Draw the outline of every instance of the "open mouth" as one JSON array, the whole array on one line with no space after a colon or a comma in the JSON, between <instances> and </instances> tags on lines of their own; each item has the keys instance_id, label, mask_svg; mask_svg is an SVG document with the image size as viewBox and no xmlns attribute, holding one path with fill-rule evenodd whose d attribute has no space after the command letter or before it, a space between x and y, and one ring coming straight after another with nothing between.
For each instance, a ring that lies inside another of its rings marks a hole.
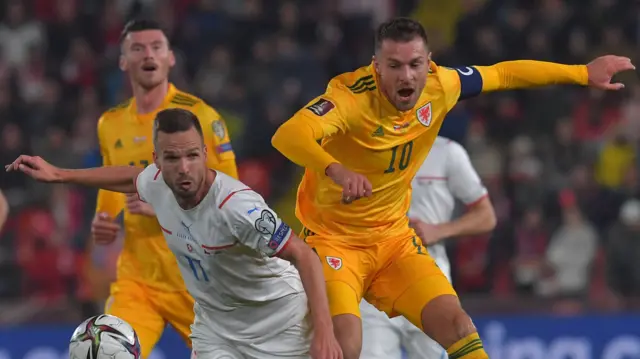
<instances>
[{"instance_id":1,"label":"open mouth","mask_svg":"<svg viewBox=\"0 0 640 359\"><path fill-rule=\"evenodd\" d=\"M410 88L403 88L397 91L397 92L401 100L407 100L414 94L415 90Z\"/></svg>"},{"instance_id":2,"label":"open mouth","mask_svg":"<svg viewBox=\"0 0 640 359\"><path fill-rule=\"evenodd\" d=\"M146 64L142 66L142 70L145 72L152 72L156 70L157 70L158 66L155 64Z\"/></svg>"},{"instance_id":3,"label":"open mouth","mask_svg":"<svg viewBox=\"0 0 640 359\"><path fill-rule=\"evenodd\" d=\"M189 181L185 180L186 181L181 181L179 182L179 186L183 189L189 189L192 183L193 182Z\"/></svg>"}]
</instances>

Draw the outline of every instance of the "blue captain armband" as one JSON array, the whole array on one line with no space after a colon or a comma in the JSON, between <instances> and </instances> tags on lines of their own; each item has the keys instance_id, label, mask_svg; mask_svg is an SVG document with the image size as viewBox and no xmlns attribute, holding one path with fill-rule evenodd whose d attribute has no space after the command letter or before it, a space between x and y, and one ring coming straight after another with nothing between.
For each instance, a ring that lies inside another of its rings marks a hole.
<instances>
[{"instance_id":1,"label":"blue captain armband","mask_svg":"<svg viewBox=\"0 0 640 359\"><path fill-rule=\"evenodd\" d=\"M482 76L478 70L475 67L464 66L460 67L455 67L450 69L457 71L460 81L461 89L460 93L459 100L467 99L478 95L482 92L483 84L483 80Z\"/></svg>"}]
</instances>

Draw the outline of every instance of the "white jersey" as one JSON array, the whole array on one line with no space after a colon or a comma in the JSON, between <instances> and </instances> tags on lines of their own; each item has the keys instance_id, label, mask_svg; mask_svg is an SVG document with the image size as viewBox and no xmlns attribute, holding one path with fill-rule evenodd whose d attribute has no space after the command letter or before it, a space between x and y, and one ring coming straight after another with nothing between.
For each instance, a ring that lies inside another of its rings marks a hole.
<instances>
[{"instance_id":1,"label":"white jersey","mask_svg":"<svg viewBox=\"0 0 640 359\"><path fill-rule=\"evenodd\" d=\"M467 152L461 145L451 140L441 137L437 137L431 150L412 182L413 191L409 216L430 224L438 224L445 223L451 220L457 199L469 206L479 201L487 195L487 191L471 163ZM450 281L450 266L443 243L438 243L428 248L431 254Z\"/></svg>"},{"instance_id":2,"label":"white jersey","mask_svg":"<svg viewBox=\"0 0 640 359\"><path fill-rule=\"evenodd\" d=\"M184 210L178 204L171 190L165 183L159 169L153 163L139 175L136 181L139 197L153 207L169 247L176 256L180 270L188 290L195 300L196 325L203 324L218 335L231 340L246 340L268 338L304 320L307 313L307 301L298 272L289 262L275 257L286 245L293 232L267 205L261 196L242 183L218 171L209 192L195 208Z\"/></svg>"}]
</instances>

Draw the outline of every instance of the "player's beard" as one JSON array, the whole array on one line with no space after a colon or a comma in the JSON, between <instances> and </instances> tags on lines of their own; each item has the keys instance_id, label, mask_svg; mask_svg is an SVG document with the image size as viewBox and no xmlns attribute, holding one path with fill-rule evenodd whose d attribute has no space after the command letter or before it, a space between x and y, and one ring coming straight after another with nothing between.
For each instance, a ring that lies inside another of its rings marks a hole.
<instances>
[{"instance_id":1,"label":"player's beard","mask_svg":"<svg viewBox=\"0 0 640 359\"><path fill-rule=\"evenodd\" d=\"M145 90L148 91L153 89L159 86L163 85L168 78L168 73L161 73L162 69L157 69L151 74L147 74L142 70L137 74L136 79L136 83Z\"/></svg>"}]
</instances>

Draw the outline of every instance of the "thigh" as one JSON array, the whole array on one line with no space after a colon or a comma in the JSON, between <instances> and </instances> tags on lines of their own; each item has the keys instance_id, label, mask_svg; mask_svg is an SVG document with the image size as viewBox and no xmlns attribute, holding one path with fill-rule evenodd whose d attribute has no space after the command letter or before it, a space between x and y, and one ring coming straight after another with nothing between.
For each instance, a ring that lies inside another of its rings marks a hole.
<instances>
[{"instance_id":1,"label":"thigh","mask_svg":"<svg viewBox=\"0 0 640 359\"><path fill-rule=\"evenodd\" d=\"M302 359L306 359L310 358L310 350L312 330L308 317L302 321L288 328L283 332L264 341L250 344L245 344L239 347L246 359L274 359L279 358Z\"/></svg>"},{"instance_id":2,"label":"thigh","mask_svg":"<svg viewBox=\"0 0 640 359\"><path fill-rule=\"evenodd\" d=\"M402 353L400 333L397 327L387 316L365 301L362 301L361 306L363 338L360 358L365 359L402 359Z\"/></svg>"},{"instance_id":3,"label":"thigh","mask_svg":"<svg viewBox=\"0 0 640 359\"><path fill-rule=\"evenodd\" d=\"M331 315L351 314L360 317L359 304L362 297L364 285L364 279L368 274L368 266L366 266L368 254L362 251L351 248L345 244L328 239L309 234L308 230L303 230L304 241L309 245L318 256L322 264L323 272L327 286L327 293Z\"/></svg>"},{"instance_id":4,"label":"thigh","mask_svg":"<svg viewBox=\"0 0 640 359\"><path fill-rule=\"evenodd\" d=\"M396 241L389 241L381 250L387 252L394 250L395 255L388 258L376 275L365 297L370 302L386 313L391 317L402 315L417 327L422 329L421 318L422 309L433 299L442 295L456 295L454 289L428 252L421 244L416 237L403 239Z\"/></svg>"},{"instance_id":5,"label":"thigh","mask_svg":"<svg viewBox=\"0 0 640 359\"><path fill-rule=\"evenodd\" d=\"M164 319L150 300L150 294L147 288L133 281L125 280L119 280L111 285L111 293L105 305L105 313L119 317L131 325L137 334L141 345L142 357L147 358L163 333L165 325Z\"/></svg>"},{"instance_id":6,"label":"thigh","mask_svg":"<svg viewBox=\"0 0 640 359\"><path fill-rule=\"evenodd\" d=\"M194 321L194 300L190 294L186 291L180 291L176 292L158 292L153 301L165 320L170 324L191 348L191 341L189 337L191 333L191 326Z\"/></svg>"}]
</instances>

